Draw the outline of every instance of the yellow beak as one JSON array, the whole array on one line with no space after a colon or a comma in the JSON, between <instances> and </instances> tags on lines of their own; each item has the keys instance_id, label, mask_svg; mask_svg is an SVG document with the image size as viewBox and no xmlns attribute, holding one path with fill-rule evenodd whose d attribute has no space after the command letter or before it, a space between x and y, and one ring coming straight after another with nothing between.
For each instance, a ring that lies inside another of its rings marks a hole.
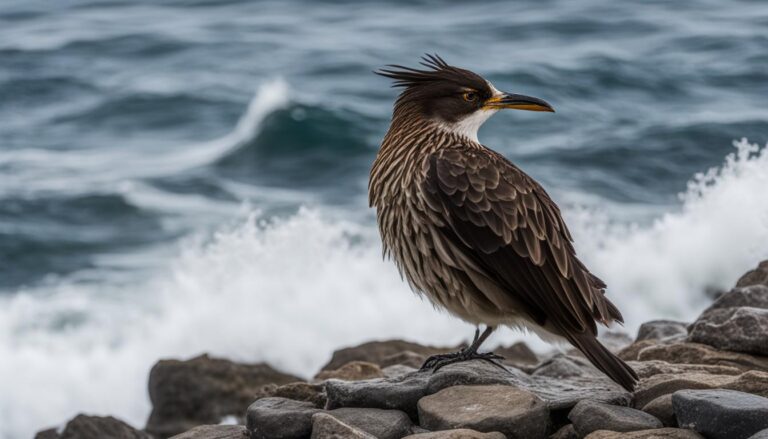
<instances>
[{"instance_id":1,"label":"yellow beak","mask_svg":"<svg viewBox=\"0 0 768 439\"><path fill-rule=\"evenodd\" d=\"M533 111L555 112L552 106L544 100L538 98L517 94L502 93L501 95L492 97L485 102L483 108L488 109L513 109Z\"/></svg>"}]
</instances>

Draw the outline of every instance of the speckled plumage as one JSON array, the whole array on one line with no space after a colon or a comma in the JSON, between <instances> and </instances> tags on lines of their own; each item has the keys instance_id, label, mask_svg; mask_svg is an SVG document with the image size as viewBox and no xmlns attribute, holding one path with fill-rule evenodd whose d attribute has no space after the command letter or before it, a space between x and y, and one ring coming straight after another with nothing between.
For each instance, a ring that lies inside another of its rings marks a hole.
<instances>
[{"instance_id":1,"label":"speckled plumage","mask_svg":"<svg viewBox=\"0 0 768 439\"><path fill-rule=\"evenodd\" d=\"M492 326L503 325L530 328L545 337L562 337L581 350L599 368L625 387L632 388L637 377L632 370L596 341L596 321L605 324L622 319L618 310L604 295L605 284L589 272L576 256L571 236L557 206L540 185L501 155L485 147L460 130L451 130L451 121L427 111L421 100L429 99L419 95L421 83L410 85L397 101L391 125L372 168L369 185L370 205L376 208L378 224L386 255L390 255L414 291L425 296L436 306L467 322ZM435 72L448 67L454 75L460 70L448 66L441 61L432 66Z\"/></svg>"}]
</instances>

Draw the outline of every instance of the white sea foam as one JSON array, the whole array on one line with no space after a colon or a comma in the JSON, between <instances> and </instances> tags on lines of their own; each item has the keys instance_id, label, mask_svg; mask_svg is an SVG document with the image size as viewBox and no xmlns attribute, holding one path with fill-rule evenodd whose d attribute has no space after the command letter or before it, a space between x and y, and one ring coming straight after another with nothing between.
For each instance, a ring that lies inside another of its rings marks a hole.
<instances>
[{"instance_id":1,"label":"white sea foam","mask_svg":"<svg viewBox=\"0 0 768 439\"><path fill-rule=\"evenodd\" d=\"M150 409L146 391L147 371L158 358L189 357L204 352L240 360L265 361L287 371L308 376L318 369L336 348L369 340L396 337L437 344L454 344L470 335L470 327L435 311L408 291L391 264L381 260L377 234L370 224L347 223L324 211L304 209L286 218L259 222L257 214L212 236L185 242L177 258L159 270L155 277L135 285L110 287L61 283L0 298L0 438L29 438L36 429L61 423L78 412L115 415L142 427ZM678 211L665 214L648 227L615 225L594 211L567 211L584 261L610 284L610 294L626 314L629 329L650 318L671 317L692 318L704 305L704 288L730 286L738 275L768 255L768 151L742 141L722 167L694 177ZM507 342L519 336L504 330L493 340Z\"/></svg>"}]
</instances>

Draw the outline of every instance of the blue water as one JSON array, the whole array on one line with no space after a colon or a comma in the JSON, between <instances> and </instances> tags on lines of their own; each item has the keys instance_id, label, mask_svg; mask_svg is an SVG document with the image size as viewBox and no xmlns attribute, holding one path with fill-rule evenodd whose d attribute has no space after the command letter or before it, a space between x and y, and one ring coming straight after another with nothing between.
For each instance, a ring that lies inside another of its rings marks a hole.
<instances>
[{"instance_id":1,"label":"blue water","mask_svg":"<svg viewBox=\"0 0 768 439\"><path fill-rule=\"evenodd\" d=\"M0 438L30 437L36 429L62 422L78 411L111 412L141 426L149 408L142 380L155 359L207 351L254 361L269 361L296 373L311 374L335 346L394 336L445 344L460 339L470 330L411 297L390 266L380 261L373 216L366 203L367 173L387 125L396 91L370 71L389 63L413 65L424 52L437 52L450 63L476 71L504 90L545 98L557 109L555 114L512 112L495 116L480 132L480 141L500 151L542 182L562 206L576 233L578 248L592 268L609 282L609 293L627 310L629 329L644 319L662 316L690 318L704 301L704 289L728 287L740 273L768 254L768 198L760 186L768 180L768 160L744 142L741 156L724 165L736 139L747 138L759 147L768 142L768 4L762 1L617 2L549 0L470 3L341 1L5 1L0 4L0 354ZM303 358L286 358L289 345L304 346ZM36 402L43 391L54 395L46 408ZM695 175L714 167L721 170L697 182ZM403 315L422 312L424 322L414 323ZM321 317L335 312L345 325Z\"/></svg>"}]
</instances>

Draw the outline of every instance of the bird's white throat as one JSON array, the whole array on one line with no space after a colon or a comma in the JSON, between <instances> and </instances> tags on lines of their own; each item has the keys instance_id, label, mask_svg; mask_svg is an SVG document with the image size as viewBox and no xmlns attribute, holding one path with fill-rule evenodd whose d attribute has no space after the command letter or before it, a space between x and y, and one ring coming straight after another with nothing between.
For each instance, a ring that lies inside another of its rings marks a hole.
<instances>
[{"instance_id":1,"label":"bird's white throat","mask_svg":"<svg viewBox=\"0 0 768 439\"><path fill-rule=\"evenodd\" d=\"M478 136L478 130L489 118L495 114L497 110L487 109L481 109L454 123L443 123L442 127L449 131L463 136L475 142L479 143Z\"/></svg>"}]
</instances>

